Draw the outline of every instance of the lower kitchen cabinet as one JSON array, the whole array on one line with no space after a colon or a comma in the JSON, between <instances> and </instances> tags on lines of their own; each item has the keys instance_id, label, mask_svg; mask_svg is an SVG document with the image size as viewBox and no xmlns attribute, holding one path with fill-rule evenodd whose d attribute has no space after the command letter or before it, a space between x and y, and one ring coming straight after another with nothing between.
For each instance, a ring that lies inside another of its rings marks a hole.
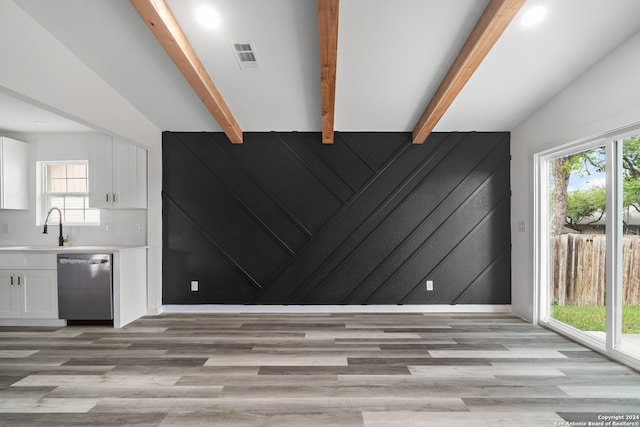
<instances>
[{"instance_id":1,"label":"lower kitchen cabinet","mask_svg":"<svg viewBox=\"0 0 640 427\"><path fill-rule=\"evenodd\" d=\"M57 283L57 275L56 270L0 270L0 318L58 319Z\"/></svg>"},{"instance_id":2,"label":"lower kitchen cabinet","mask_svg":"<svg viewBox=\"0 0 640 427\"><path fill-rule=\"evenodd\" d=\"M0 326L65 326L67 321L59 319L58 302L58 272L57 253L65 250L53 250L49 253L28 253L0 250ZM91 253L108 253L113 255L112 269L113 279L113 326L118 329L145 315L147 308L147 247L99 247L95 246ZM81 253L76 251L69 253Z\"/></svg>"},{"instance_id":3,"label":"lower kitchen cabinet","mask_svg":"<svg viewBox=\"0 0 640 427\"><path fill-rule=\"evenodd\" d=\"M39 254L1 253L0 258L0 319L58 319L56 254Z\"/></svg>"}]
</instances>

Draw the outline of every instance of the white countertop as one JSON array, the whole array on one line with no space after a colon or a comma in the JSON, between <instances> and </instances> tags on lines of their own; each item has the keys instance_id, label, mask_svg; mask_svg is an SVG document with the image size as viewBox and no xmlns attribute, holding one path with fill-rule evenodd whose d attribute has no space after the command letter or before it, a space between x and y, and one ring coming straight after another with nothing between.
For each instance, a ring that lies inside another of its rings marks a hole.
<instances>
[{"instance_id":1,"label":"white countertop","mask_svg":"<svg viewBox=\"0 0 640 427\"><path fill-rule=\"evenodd\" d=\"M49 245L27 245L23 246L0 246L0 253L5 252L38 253L114 253L148 248L147 246L135 245L113 245L77 246L62 246L64 247Z\"/></svg>"}]
</instances>

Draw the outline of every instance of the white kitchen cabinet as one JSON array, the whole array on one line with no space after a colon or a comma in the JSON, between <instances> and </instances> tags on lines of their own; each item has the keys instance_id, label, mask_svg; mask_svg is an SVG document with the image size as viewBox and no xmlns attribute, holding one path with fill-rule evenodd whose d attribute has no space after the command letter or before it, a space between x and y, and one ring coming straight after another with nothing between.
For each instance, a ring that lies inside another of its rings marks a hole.
<instances>
[{"instance_id":1,"label":"white kitchen cabinet","mask_svg":"<svg viewBox=\"0 0 640 427\"><path fill-rule=\"evenodd\" d=\"M18 254L2 254L0 261L0 307L0 318L31 319L58 319L57 281L56 254L42 255Z\"/></svg>"},{"instance_id":2,"label":"white kitchen cabinet","mask_svg":"<svg viewBox=\"0 0 640 427\"><path fill-rule=\"evenodd\" d=\"M9 138L0 136L0 209L28 209L28 152L26 143Z\"/></svg>"},{"instance_id":3,"label":"white kitchen cabinet","mask_svg":"<svg viewBox=\"0 0 640 427\"><path fill-rule=\"evenodd\" d=\"M126 209L147 207L147 189L146 180L147 170L146 151L132 144L116 140L108 142L96 142L92 145L89 163L89 183L90 191L89 202L92 208Z\"/></svg>"},{"instance_id":4,"label":"white kitchen cabinet","mask_svg":"<svg viewBox=\"0 0 640 427\"><path fill-rule=\"evenodd\" d=\"M147 308L147 249L143 247L124 251L120 251L113 254L114 304L114 327L120 328L133 321L145 315Z\"/></svg>"},{"instance_id":5,"label":"white kitchen cabinet","mask_svg":"<svg viewBox=\"0 0 640 427\"><path fill-rule=\"evenodd\" d=\"M38 318L53 319L58 319L57 282L57 275L56 270L0 270L0 285L2 289L0 293L0 317L7 318L25 318L34 319Z\"/></svg>"},{"instance_id":6,"label":"white kitchen cabinet","mask_svg":"<svg viewBox=\"0 0 640 427\"><path fill-rule=\"evenodd\" d=\"M145 315L147 311L147 246L114 246L72 247L24 250L0 249L0 326L64 326L66 321L58 318L58 285L57 281L58 253L96 253L113 255L112 269L113 279L113 326L118 329Z\"/></svg>"},{"instance_id":7,"label":"white kitchen cabinet","mask_svg":"<svg viewBox=\"0 0 640 427\"><path fill-rule=\"evenodd\" d=\"M30 253L3 251L0 255L0 270L30 269L45 270L55 270L57 267L57 259L55 254L47 253Z\"/></svg>"},{"instance_id":8,"label":"white kitchen cabinet","mask_svg":"<svg viewBox=\"0 0 640 427\"><path fill-rule=\"evenodd\" d=\"M13 279L15 272L11 271L0 270L0 317L7 318L18 317L18 293L11 281Z\"/></svg>"}]
</instances>

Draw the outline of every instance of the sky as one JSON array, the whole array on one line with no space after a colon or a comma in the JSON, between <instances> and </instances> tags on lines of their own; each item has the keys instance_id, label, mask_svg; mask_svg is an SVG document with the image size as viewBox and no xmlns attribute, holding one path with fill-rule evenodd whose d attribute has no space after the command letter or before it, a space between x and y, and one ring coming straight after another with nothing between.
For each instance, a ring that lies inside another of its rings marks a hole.
<instances>
[{"instance_id":1,"label":"sky","mask_svg":"<svg viewBox=\"0 0 640 427\"><path fill-rule=\"evenodd\" d=\"M568 191L581 190L586 190L595 187L606 186L606 172L592 172L591 175L579 176L574 173L571 174L568 187Z\"/></svg>"}]
</instances>

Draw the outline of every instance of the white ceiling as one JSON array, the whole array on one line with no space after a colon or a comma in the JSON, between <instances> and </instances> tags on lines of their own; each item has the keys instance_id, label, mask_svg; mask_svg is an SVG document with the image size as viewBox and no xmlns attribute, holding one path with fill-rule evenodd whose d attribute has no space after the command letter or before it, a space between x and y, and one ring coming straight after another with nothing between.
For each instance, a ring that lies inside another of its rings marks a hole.
<instances>
[{"instance_id":1,"label":"white ceiling","mask_svg":"<svg viewBox=\"0 0 640 427\"><path fill-rule=\"evenodd\" d=\"M89 132L94 129L78 123L71 119L67 118L43 108L41 108L28 101L20 99L14 94L10 95L0 91L0 134L5 133L29 133L52 132Z\"/></svg>"},{"instance_id":2,"label":"white ceiling","mask_svg":"<svg viewBox=\"0 0 640 427\"><path fill-rule=\"evenodd\" d=\"M165 0L244 131L320 131L321 117L317 0ZM342 0L340 5L335 128L339 131L411 131L489 0ZM443 131L486 130L510 130L621 42L640 29L640 0L528 0L435 129ZM218 126L127 0L14 0L22 8L160 129L178 131L220 131ZM10 131L36 119L34 111L22 111L0 94L0 130ZM231 43L249 41L255 46L262 68L242 71L233 56ZM221 27L214 31L201 28L194 20L195 7L206 2L217 9L223 20ZM537 27L525 28L519 23L522 14L538 4L548 7L546 19Z\"/></svg>"}]
</instances>

